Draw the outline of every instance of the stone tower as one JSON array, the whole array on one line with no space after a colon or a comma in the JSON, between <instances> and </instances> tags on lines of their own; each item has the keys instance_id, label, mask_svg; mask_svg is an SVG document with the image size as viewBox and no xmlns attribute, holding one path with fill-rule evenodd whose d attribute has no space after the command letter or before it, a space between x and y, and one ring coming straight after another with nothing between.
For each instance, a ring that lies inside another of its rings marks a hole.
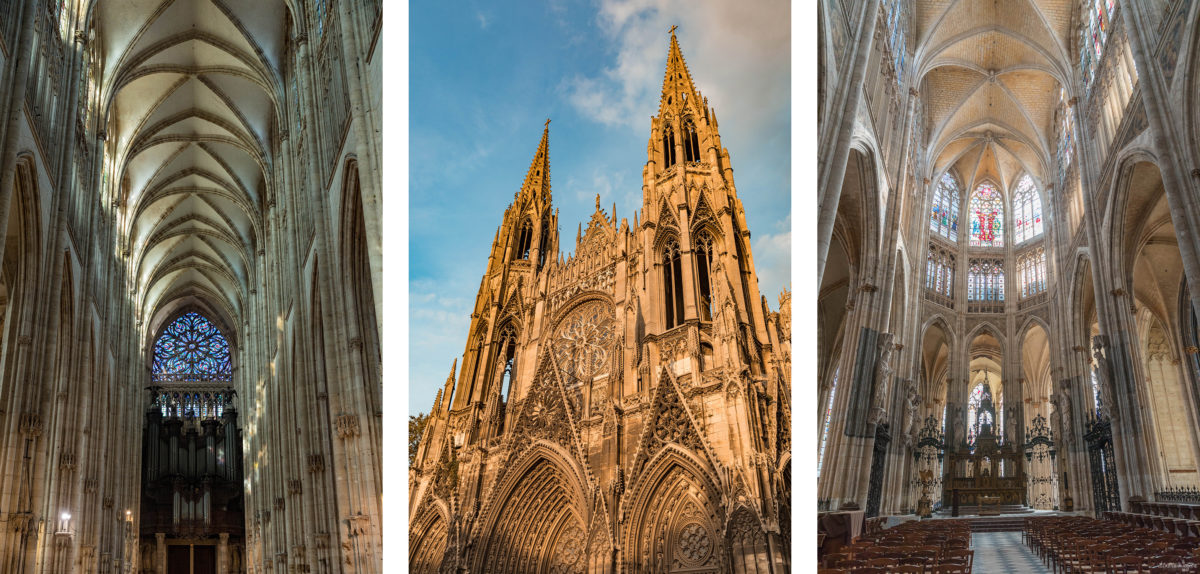
<instances>
[{"instance_id":1,"label":"stone tower","mask_svg":"<svg viewBox=\"0 0 1200 574\"><path fill-rule=\"evenodd\" d=\"M722 147L715 113L696 89L672 30L658 115L652 118L643 183L643 207L631 223L597 206L586 225L580 225L572 255L560 256L549 178L548 123L527 176L497 231L476 302L460 371L452 370L434 405L411 472L410 561L412 571L562 572L669 571L708 572L786 571L790 478L790 360L786 335L791 305L782 317L759 295L744 212L733 183L729 152Z\"/></svg>"}]
</instances>

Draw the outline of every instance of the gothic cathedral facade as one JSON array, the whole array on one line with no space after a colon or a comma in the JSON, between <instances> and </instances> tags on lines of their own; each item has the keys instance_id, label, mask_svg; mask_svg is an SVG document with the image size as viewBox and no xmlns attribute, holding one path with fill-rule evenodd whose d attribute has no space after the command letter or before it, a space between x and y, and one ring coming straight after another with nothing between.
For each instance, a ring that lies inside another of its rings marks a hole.
<instances>
[{"instance_id":1,"label":"gothic cathedral facade","mask_svg":"<svg viewBox=\"0 0 1200 574\"><path fill-rule=\"evenodd\" d=\"M746 218L734 184L729 151L722 146L715 112L696 88L672 32L658 114L652 120L643 177L643 205L631 223L601 209L599 196L590 221L578 231L572 256L562 257L550 182L548 122L525 180L497 230L476 301L461 365L456 362L436 399L410 474L410 570L414 572L784 572L789 568L790 462L790 292L781 293L777 313L759 293Z\"/></svg>"}]
</instances>

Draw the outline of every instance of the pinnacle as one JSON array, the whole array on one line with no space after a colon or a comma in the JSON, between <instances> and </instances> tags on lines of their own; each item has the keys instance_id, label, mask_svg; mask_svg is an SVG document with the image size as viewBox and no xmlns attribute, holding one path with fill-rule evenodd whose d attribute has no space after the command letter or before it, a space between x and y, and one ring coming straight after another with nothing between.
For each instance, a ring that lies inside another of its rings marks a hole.
<instances>
[{"instance_id":1,"label":"pinnacle","mask_svg":"<svg viewBox=\"0 0 1200 574\"><path fill-rule=\"evenodd\" d=\"M539 199L549 200L551 195L550 182L550 172L548 142L549 119L547 119L539 146L532 161L521 189L520 195L527 197L532 196Z\"/></svg>"},{"instance_id":2,"label":"pinnacle","mask_svg":"<svg viewBox=\"0 0 1200 574\"><path fill-rule=\"evenodd\" d=\"M699 94L696 90L685 60L680 49L675 32L676 26L672 26L670 31L671 35L660 103L660 115L668 108L679 110L690 101L699 104L700 100Z\"/></svg>"}]
</instances>

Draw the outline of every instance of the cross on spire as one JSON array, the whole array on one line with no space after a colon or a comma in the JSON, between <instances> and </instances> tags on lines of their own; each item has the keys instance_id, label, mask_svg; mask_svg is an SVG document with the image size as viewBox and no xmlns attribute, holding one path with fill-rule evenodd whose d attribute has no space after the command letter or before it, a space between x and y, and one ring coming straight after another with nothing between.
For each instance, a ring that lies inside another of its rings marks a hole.
<instances>
[{"instance_id":1,"label":"cross on spire","mask_svg":"<svg viewBox=\"0 0 1200 574\"><path fill-rule=\"evenodd\" d=\"M673 37L675 34L675 30L676 30L678 26L676 25L672 25L669 31L669 32Z\"/></svg>"}]
</instances>

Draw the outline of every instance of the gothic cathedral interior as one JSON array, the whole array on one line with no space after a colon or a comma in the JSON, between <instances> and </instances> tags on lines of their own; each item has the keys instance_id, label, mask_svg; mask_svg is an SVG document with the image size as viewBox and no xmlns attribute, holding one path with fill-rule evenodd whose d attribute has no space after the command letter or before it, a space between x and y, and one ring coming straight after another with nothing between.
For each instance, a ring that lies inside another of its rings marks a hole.
<instances>
[{"instance_id":1,"label":"gothic cathedral interior","mask_svg":"<svg viewBox=\"0 0 1200 574\"><path fill-rule=\"evenodd\" d=\"M486 263L463 352L437 396L410 470L409 557L411 572L578 573L649 572L787 572L790 557L790 293L781 293L777 312L759 291L744 212L735 187L729 151L722 146L716 114L694 83L672 31L658 112L650 121L641 209L631 221L602 209L599 196L591 219L582 225L571 256L563 256L550 184L549 123L545 128L528 172L502 217Z\"/></svg>"},{"instance_id":2,"label":"gothic cathedral interior","mask_svg":"<svg viewBox=\"0 0 1200 574\"><path fill-rule=\"evenodd\" d=\"M1184 0L821 0L818 9L818 304L816 385L818 481L817 504L829 536L854 525L837 517L861 511L867 517L1034 516L1067 513L1078 527L1134 536L1160 536L1123 528L1127 522L1181 536L1200 532L1161 517L1188 518L1200 488L1200 344L1197 331L1200 287L1200 4ZM1070 540L1062 521L1009 525ZM1051 560L1085 560L1049 554Z\"/></svg>"},{"instance_id":3,"label":"gothic cathedral interior","mask_svg":"<svg viewBox=\"0 0 1200 574\"><path fill-rule=\"evenodd\" d=\"M381 331L381 0L0 0L0 413L0 571L8 573L150 573L382 572Z\"/></svg>"}]
</instances>

